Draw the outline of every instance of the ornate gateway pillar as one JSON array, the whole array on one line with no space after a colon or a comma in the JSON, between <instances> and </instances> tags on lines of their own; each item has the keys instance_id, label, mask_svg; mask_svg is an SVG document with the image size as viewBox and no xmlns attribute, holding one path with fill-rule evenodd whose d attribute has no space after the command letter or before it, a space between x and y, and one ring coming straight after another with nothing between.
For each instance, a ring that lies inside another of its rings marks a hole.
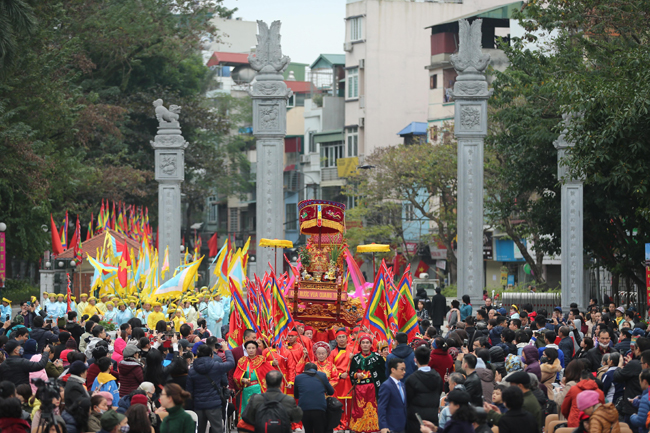
<instances>
[{"instance_id":1,"label":"ornate gateway pillar","mask_svg":"<svg viewBox=\"0 0 650 433\"><path fill-rule=\"evenodd\" d=\"M482 35L481 29L482 19L475 19L471 25L467 20L459 20L459 52L451 56L451 62L458 74L453 91L455 102L455 134L458 144L458 175L457 219L458 241L457 259L458 279L458 298L465 294L469 295L473 304L482 304L483 276L483 187L484 139L487 134L487 100L492 92L488 90L485 72L490 60L489 54L482 53L481 39Z\"/></svg>"},{"instance_id":2,"label":"ornate gateway pillar","mask_svg":"<svg viewBox=\"0 0 650 433\"><path fill-rule=\"evenodd\" d=\"M572 116L564 114L563 119L565 127L554 144L558 152L558 178L562 183L561 192L561 297L563 310L568 309L570 304L574 302L580 307L586 306L588 302L588 295L584 287L583 244L583 180L570 177L565 164L565 159L570 158L571 148L576 144L565 139Z\"/></svg>"},{"instance_id":3,"label":"ornate gateway pillar","mask_svg":"<svg viewBox=\"0 0 650 433\"><path fill-rule=\"evenodd\" d=\"M155 178L159 183L159 226L158 235L159 269L162 268L165 248L169 245L169 259L170 271L166 275L168 280L172 275L174 269L180 265L181 226L181 183L184 179L184 150L189 145L183 138L178 120L181 107L172 105L168 109L163 106L163 100L159 99L153 102L157 119L159 123L158 132L151 144L155 151ZM161 279L160 284L166 282Z\"/></svg>"},{"instance_id":4,"label":"ornate gateway pillar","mask_svg":"<svg viewBox=\"0 0 650 433\"><path fill-rule=\"evenodd\" d=\"M258 20L258 42L255 53L249 55L249 63L258 73L250 91L253 102L253 133L256 138L257 160L257 171L256 190L257 194L256 213L256 235L258 242L260 238L282 239L284 235L284 197L283 188L284 140L286 133L286 104L293 91L286 87L282 73L290 62L290 57L282 55L280 40L280 21L274 21L270 27L264 22ZM275 249L269 248L257 248L257 261L263 270L269 263L276 264ZM278 263L283 263L284 259L281 257Z\"/></svg>"}]
</instances>

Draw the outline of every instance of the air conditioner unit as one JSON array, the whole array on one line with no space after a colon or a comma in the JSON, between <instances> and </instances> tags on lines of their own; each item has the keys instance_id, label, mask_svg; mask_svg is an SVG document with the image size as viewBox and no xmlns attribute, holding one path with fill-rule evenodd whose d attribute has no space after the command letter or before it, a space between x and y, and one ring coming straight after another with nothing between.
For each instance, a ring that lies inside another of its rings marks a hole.
<instances>
[{"instance_id":1,"label":"air conditioner unit","mask_svg":"<svg viewBox=\"0 0 650 433\"><path fill-rule=\"evenodd\" d=\"M359 69L364 69L365 67L365 59L359 59L358 64Z\"/></svg>"},{"instance_id":2,"label":"air conditioner unit","mask_svg":"<svg viewBox=\"0 0 650 433\"><path fill-rule=\"evenodd\" d=\"M343 50L346 52L351 52L352 50L352 43L350 42L346 42L345 41Z\"/></svg>"},{"instance_id":3,"label":"air conditioner unit","mask_svg":"<svg viewBox=\"0 0 650 433\"><path fill-rule=\"evenodd\" d=\"M308 155L300 155L300 163L310 163L310 156Z\"/></svg>"},{"instance_id":4,"label":"air conditioner unit","mask_svg":"<svg viewBox=\"0 0 650 433\"><path fill-rule=\"evenodd\" d=\"M360 95L359 98L359 108L365 108L365 95Z\"/></svg>"},{"instance_id":5,"label":"air conditioner unit","mask_svg":"<svg viewBox=\"0 0 650 433\"><path fill-rule=\"evenodd\" d=\"M365 125L365 119L364 117L360 117L358 122L358 126L360 127L364 127Z\"/></svg>"}]
</instances>

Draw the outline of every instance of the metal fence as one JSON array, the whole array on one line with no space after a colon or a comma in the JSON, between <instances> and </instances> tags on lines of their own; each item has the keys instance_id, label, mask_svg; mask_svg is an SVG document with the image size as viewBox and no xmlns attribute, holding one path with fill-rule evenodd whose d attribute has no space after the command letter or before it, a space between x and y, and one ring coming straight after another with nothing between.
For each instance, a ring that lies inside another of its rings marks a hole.
<instances>
[{"instance_id":1,"label":"metal fence","mask_svg":"<svg viewBox=\"0 0 650 433\"><path fill-rule=\"evenodd\" d=\"M502 304L509 312L509 306L514 304L520 308L526 304L532 304L534 311L545 309L550 314L555 306L561 306L561 293L550 292L538 293L510 292L503 292L498 302Z\"/></svg>"}]
</instances>

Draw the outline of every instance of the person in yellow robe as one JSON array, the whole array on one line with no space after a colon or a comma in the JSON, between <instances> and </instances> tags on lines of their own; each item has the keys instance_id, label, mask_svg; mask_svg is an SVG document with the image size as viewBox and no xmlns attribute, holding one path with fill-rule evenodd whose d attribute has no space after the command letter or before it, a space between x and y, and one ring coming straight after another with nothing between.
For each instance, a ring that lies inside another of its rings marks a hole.
<instances>
[{"instance_id":1,"label":"person in yellow robe","mask_svg":"<svg viewBox=\"0 0 650 433\"><path fill-rule=\"evenodd\" d=\"M160 320L165 321L165 316L162 310L162 304L157 301L153 303L153 307L154 311L149 314L147 320L147 325L148 329L152 330L156 330L156 325Z\"/></svg>"},{"instance_id":2,"label":"person in yellow robe","mask_svg":"<svg viewBox=\"0 0 650 433\"><path fill-rule=\"evenodd\" d=\"M103 313L105 313L107 311L106 302L110 301L109 300L109 296L107 294L103 294L101 297L101 301L97 303L97 308Z\"/></svg>"},{"instance_id":3,"label":"person in yellow robe","mask_svg":"<svg viewBox=\"0 0 650 433\"><path fill-rule=\"evenodd\" d=\"M80 301L77 305L77 312L79 316L79 320L83 314L83 313L88 304L88 294L84 293L80 294Z\"/></svg>"},{"instance_id":4,"label":"person in yellow robe","mask_svg":"<svg viewBox=\"0 0 650 433\"><path fill-rule=\"evenodd\" d=\"M172 320L174 324L174 329L176 332L180 332L180 327L187 322L186 318L183 315L183 311L181 308L177 308L172 319Z\"/></svg>"},{"instance_id":5,"label":"person in yellow robe","mask_svg":"<svg viewBox=\"0 0 650 433\"><path fill-rule=\"evenodd\" d=\"M87 315L91 317L96 314L97 315L101 318L102 314L101 310L97 307L96 303L96 297L92 296L88 298L88 305L84 308L83 313L83 315Z\"/></svg>"}]
</instances>

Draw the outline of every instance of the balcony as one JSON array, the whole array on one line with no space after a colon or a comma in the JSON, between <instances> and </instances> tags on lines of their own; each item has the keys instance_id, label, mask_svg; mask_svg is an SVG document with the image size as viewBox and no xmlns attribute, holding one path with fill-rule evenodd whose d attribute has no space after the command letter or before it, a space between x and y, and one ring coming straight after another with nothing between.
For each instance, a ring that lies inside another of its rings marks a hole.
<instances>
[{"instance_id":1,"label":"balcony","mask_svg":"<svg viewBox=\"0 0 650 433\"><path fill-rule=\"evenodd\" d=\"M321 187L342 186L346 184L345 178L340 178L338 174L338 167L328 167L326 168L321 168Z\"/></svg>"}]
</instances>

